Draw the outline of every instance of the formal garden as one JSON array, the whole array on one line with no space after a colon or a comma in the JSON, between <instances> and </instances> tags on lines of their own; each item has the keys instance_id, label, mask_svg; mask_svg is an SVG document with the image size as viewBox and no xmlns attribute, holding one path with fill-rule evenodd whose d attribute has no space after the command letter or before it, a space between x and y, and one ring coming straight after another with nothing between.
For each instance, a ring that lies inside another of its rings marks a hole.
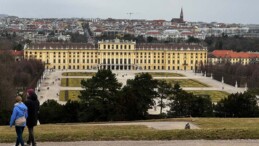
<instances>
[{"instance_id":1,"label":"formal garden","mask_svg":"<svg viewBox=\"0 0 259 146\"><path fill-rule=\"evenodd\" d=\"M66 72L62 73L62 76L88 76L92 77L93 76L97 73L94 72Z\"/></svg>"},{"instance_id":2,"label":"formal garden","mask_svg":"<svg viewBox=\"0 0 259 146\"><path fill-rule=\"evenodd\" d=\"M195 90L197 91L192 90L188 90L187 92L192 93L195 95L206 96L210 96L210 97L212 101L213 102L217 102L224 98L225 98L230 94L224 91L212 90Z\"/></svg>"},{"instance_id":3,"label":"formal garden","mask_svg":"<svg viewBox=\"0 0 259 146\"><path fill-rule=\"evenodd\" d=\"M61 81L61 86L64 87L81 87L81 81L84 79L88 79L86 78L62 78Z\"/></svg>"},{"instance_id":4,"label":"formal garden","mask_svg":"<svg viewBox=\"0 0 259 146\"><path fill-rule=\"evenodd\" d=\"M172 73L160 72L149 72L149 74L153 77L184 77L184 75L176 73ZM136 75L142 74L140 73L136 73Z\"/></svg>"},{"instance_id":5,"label":"formal garden","mask_svg":"<svg viewBox=\"0 0 259 146\"><path fill-rule=\"evenodd\" d=\"M210 87L206 84L193 79L158 79L161 80L165 80L166 82L171 84L172 85L176 84L176 83L180 84L181 87Z\"/></svg>"},{"instance_id":6,"label":"formal garden","mask_svg":"<svg viewBox=\"0 0 259 146\"><path fill-rule=\"evenodd\" d=\"M67 100L78 101L79 100L78 96L81 95L80 92L80 90L61 90L59 96L59 100L62 101L69 101Z\"/></svg>"}]
</instances>

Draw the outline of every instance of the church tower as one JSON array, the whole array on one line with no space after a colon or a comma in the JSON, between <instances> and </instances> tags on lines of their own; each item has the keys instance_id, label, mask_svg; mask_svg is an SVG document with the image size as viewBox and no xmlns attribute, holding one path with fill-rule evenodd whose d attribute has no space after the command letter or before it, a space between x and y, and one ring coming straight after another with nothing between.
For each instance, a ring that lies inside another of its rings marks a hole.
<instances>
[{"instance_id":1,"label":"church tower","mask_svg":"<svg viewBox=\"0 0 259 146\"><path fill-rule=\"evenodd\" d=\"M181 18L172 18L171 22L174 23L185 23L184 20L183 8L181 8L180 17Z\"/></svg>"},{"instance_id":2,"label":"church tower","mask_svg":"<svg viewBox=\"0 0 259 146\"><path fill-rule=\"evenodd\" d=\"M180 19L180 21L184 22L184 21L183 8L181 8Z\"/></svg>"}]
</instances>

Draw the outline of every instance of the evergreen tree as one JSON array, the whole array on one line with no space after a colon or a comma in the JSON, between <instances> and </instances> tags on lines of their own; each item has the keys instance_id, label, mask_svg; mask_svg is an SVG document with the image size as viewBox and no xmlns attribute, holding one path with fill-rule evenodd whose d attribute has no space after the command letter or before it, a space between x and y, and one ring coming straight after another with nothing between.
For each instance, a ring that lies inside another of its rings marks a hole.
<instances>
[{"instance_id":1,"label":"evergreen tree","mask_svg":"<svg viewBox=\"0 0 259 146\"><path fill-rule=\"evenodd\" d=\"M255 117L259 116L259 109L257 105L257 101L255 95L253 95L247 92L243 93L238 93L229 95L228 97L223 99L218 102L215 108L215 109L217 116L234 117Z\"/></svg>"},{"instance_id":2,"label":"evergreen tree","mask_svg":"<svg viewBox=\"0 0 259 146\"><path fill-rule=\"evenodd\" d=\"M121 88L122 84L118 82L115 76L116 75L111 72L111 70L98 70L98 71L95 76L94 76L90 79L86 80L82 80L81 83L82 87L86 90L81 91L81 96L79 96L79 97L83 103L85 103L87 107L92 109L92 110L88 112L94 112L89 115L92 115L96 117L91 117L96 120L100 120L104 121L113 119L113 115L115 111L116 99L117 95L116 95Z\"/></svg>"},{"instance_id":3,"label":"evergreen tree","mask_svg":"<svg viewBox=\"0 0 259 146\"><path fill-rule=\"evenodd\" d=\"M166 103L165 105L164 100L169 98L173 93L173 89L174 90L171 84L166 82L165 80L161 80L159 81L158 82L158 89L159 105L157 106L160 106L160 114L162 114L163 107L164 109L166 105Z\"/></svg>"},{"instance_id":4,"label":"evergreen tree","mask_svg":"<svg viewBox=\"0 0 259 146\"><path fill-rule=\"evenodd\" d=\"M157 88L157 81L153 79L151 75L147 73L142 73L142 74L135 76L135 79L127 81L127 85L123 87L122 93L121 100L120 100L122 104L121 104L124 108L124 113L123 113L127 118L131 120L140 119L146 118L148 114L147 112L149 108L150 108L155 104L154 99L157 95L157 92L153 89Z\"/></svg>"}]
</instances>

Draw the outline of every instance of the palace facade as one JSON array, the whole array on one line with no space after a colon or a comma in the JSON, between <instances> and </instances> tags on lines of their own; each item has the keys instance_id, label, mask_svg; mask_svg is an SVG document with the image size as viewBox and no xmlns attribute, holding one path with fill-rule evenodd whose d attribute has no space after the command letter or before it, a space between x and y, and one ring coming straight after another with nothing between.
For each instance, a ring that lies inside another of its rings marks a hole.
<instances>
[{"instance_id":1,"label":"palace facade","mask_svg":"<svg viewBox=\"0 0 259 146\"><path fill-rule=\"evenodd\" d=\"M24 59L37 59L42 61L47 69L73 69L77 70L100 69L123 70L194 70L198 68L202 64L206 64L207 60L207 48L197 44L137 44L133 41L127 41L116 39L115 40L105 41L99 41L97 45L89 44L60 43L50 43L32 44L24 46Z\"/></svg>"}]
</instances>

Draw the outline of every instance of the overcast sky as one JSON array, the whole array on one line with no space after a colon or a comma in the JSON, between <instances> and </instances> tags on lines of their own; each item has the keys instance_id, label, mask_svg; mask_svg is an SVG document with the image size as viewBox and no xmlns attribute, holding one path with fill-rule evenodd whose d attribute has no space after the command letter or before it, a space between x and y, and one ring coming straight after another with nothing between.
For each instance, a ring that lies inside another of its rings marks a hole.
<instances>
[{"instance_id":1,"label":"overcast sky","mask_svg":"<svg viewBox=\"0 0 259 146\"><path fill-rule=\"evenodd\" d=\"M184 13L184 19L187 21L219 22L232 23L241 23L246 24L251 23L255 23L259 24L259 0L0 0L0 14L6 14L29 18L63 18L78 17L89 18L124 18L129 19L131 16L126 13L132 12L131 19L161 19L170 20L174 17L179 17L181 7L183 7Z\"/></svg>"}]
</instances>

